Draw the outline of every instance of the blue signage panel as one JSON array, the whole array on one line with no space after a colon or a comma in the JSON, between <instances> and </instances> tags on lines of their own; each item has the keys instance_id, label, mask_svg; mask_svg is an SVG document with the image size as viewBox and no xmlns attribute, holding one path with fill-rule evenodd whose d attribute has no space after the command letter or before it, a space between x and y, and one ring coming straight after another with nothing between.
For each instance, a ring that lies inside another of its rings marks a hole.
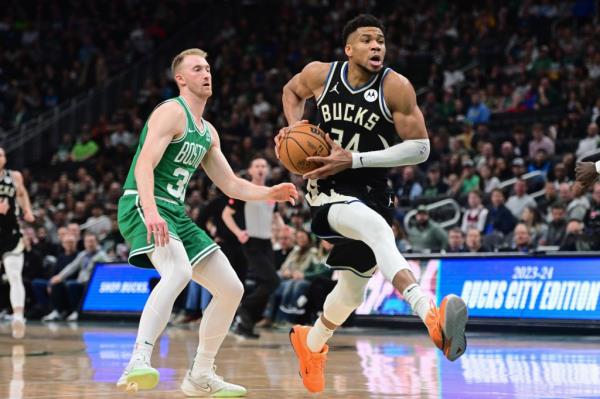
<instances>
[{"instance_id":1,"label":"blue signage panel","mask_svg":"<svg viewBox=\"0 0 600 399\"><path fill-rule=\"evenodd\" d=\"M500 318L552 319L575 320L579 319L600 320L600 257L524 257L499 255L487 257L468 257L426 258L410 259L409 263L422 288L439 304L444 296L453 293L462 297L467 304L470 317ZM368 284L366 299L356 313L363 315L411 315L410 309L401 294L394 289L378 272Z\"/></svg>"},{"instance_id":2,"label":"blue signage panel","mask_svg":"<svg viewBox=\"0 0 600 399\"><path fill-rule=\"evenodd\" d=\"M137 313L141 312L150 293L151 287L150 283L151 279L160 277L155 269L145 269L132 266L127 263L97 263L95 267L87 287L86 293L82 302L81 310L84 312L124 312Z\"/></svg>"},{"instance_id":3,"label":"blue signage panel","mask_svg":"<svg viewBox=\"0 0 600 399\"><path fill-rule=\"evenodd\" d=\"M471 317L493 317L551 319L600 319L599 299L600 293L600 258L570 257L502 257L500 258L466 259L447 258L440 261L438 299L450 293L455 293L463 298L467 304Z\"/></svg>"}]
</instances>

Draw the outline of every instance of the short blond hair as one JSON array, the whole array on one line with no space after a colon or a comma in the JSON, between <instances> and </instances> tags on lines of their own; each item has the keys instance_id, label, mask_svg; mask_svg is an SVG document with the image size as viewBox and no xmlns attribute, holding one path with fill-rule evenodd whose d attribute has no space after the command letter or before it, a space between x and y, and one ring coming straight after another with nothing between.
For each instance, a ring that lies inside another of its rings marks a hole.
<instances>
[{"instance_id":1,"label":"short blond hair","mask_svg":"<svg viewBox=\"0 0 600 399\"><path fill-rule=\"evenodd\" d=\"M197 55L201 57L206 58L208 54L204 50L197 48L191 48L183 51L178 54L173 58L171 66L171 72L174 77L175 72L186 56L191 55Z\"/></svg>"}]
</instances>

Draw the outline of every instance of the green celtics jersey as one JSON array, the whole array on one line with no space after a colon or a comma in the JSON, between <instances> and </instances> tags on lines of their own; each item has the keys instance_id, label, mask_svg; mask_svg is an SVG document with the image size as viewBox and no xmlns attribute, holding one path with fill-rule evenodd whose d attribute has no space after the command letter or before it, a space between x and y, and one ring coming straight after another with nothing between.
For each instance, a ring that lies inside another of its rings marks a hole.
<instances>
[{"instance_id":1,"label":"green celtics jersey","mask_svg":"<svg viewBox=\"0 0 600 399\"><path fill-rule=\"evenodd\" d=\"M197 126L186 102L181 96L166 101L175 101L181 105L185 111L186 117L186 128L182 136L171 141L167 147L160 161L154 170L154 197L172 200L179 204L183 204L189 180L198 167L211 145L211 135L206 121L202 120L202 126ZM141 133L139 143L123 188L127 190L138 190L134 172L138 157L146 138L148 127L148 120Z\"/></svg>"}]
</instances>

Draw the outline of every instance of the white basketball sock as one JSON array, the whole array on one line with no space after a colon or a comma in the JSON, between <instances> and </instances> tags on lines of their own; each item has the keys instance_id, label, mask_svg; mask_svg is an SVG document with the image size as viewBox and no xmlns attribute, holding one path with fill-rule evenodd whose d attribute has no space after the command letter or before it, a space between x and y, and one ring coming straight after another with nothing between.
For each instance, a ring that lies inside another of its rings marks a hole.
<instances>
[{"instance_id":1,"label":"white basketball sock","mask_svg":"<svg viewBox=\"0 0 600 399\"><path fill-rule=\"evenodd\" d=\"M430 297L422 291L420 286L416 283L413 283L406 288L402 294L406 300L411 306L414 312L424 321L429 310L431 306L430 303Z\"/></svg>"},{"instance_id":2,"label":"white basketball sock","mask_svg":"<svg viewBox=\"0 0 600 399\"><path fill-rule=\"evenodd\" d=\"M326 327L321 320L320 316L312 327L309 331L307 338L307 345L310 351L314 353L320 353L326 343L333 335L334 331Z\"/></svg>"}]
</instances>

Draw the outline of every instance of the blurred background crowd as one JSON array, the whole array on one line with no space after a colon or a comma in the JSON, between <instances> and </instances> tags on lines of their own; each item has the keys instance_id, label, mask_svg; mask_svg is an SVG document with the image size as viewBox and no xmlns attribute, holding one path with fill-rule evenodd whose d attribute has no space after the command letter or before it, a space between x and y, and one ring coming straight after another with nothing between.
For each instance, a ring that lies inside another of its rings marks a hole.
<instances>
[{"instance_id":1,"label":"blurred background crowd","mask_svg":"<svg viewBox=\"0 0 600 399\"><path fill-rule=\"evenodd\" d=\"M401 252L574 251L600 250L600 243L592 237L600 235L600 183L578 197L572 193L575 162L600 148L600 25L595 1L398 1L326 0L273 2L249 1L227 3L227 7L210 8L207 2L112 0L107 2L56 0L41 2L24 0L0 11L0 135L105 83L153 52L158 46L207 9L217 14L202 18L195 44L209 52L214 88L205 115L218 129L225 153L233 168L243 176L251 158L261 153L271 164L269 184L291 180L304 192L302 179L282 169L274 155L272 138L285 123L280 100L282 85L311 60L344 60L340 31L347 20L361 12L370 12L382 19L386 27L387 65L410 79L417 92L432 143L431 158L424 164L393 169L389 178L397 197L396 219L393 227ZM58 146L44 148L43 161L27 165L22 172L36 211L36 222L24 228L28 246L25 272L30 288L30 301L47 319L76 318L78 295L86 281L85 265L92 259L126 260L128 251L116 225L116 207L141 128L152 109L163 100L178 95L166 65L153 78L145 80L139 91L123 86L116 113L95 115L73 131L63 131ZM330 273L321 263L330 246L311 237L308 205L302 200L294 206L284 205L278 209L286 226L274 229L272 239L281 279L305 283L282 284L265 315L265 326L274 321L290 322L302 317L314 317L331 283ZM219 215L227 201L200 169L190 182L186 203L190 216L219 242L236 239L226 232ZM201 296L192 288L182 295L180 310L186 310L173 321L185 323L201 315ZM314 102L307 107L307 119L315 121ZM81 253L80 268L71 265ZM59 284L63 291L46 289Z\"/></svg>"}]
</instances>

